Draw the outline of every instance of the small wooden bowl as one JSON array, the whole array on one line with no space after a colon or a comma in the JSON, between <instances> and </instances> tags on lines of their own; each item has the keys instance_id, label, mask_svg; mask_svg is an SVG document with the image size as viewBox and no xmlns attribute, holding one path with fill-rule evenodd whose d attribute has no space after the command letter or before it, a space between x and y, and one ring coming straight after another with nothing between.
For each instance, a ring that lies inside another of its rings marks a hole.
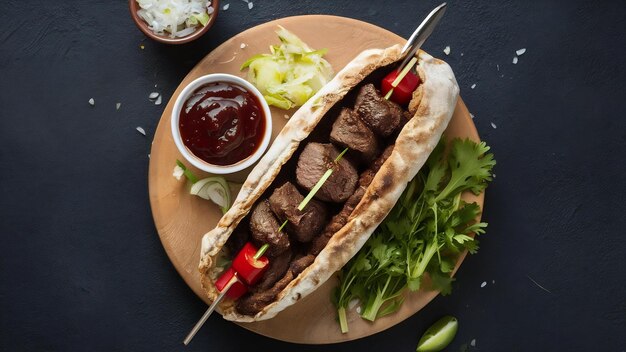
<instances>
[{"instance_id":1,"label":"small wooden bowl","mask_svg":"<svg viewBox=\"0 0 626 352\"><path fill-rule=\"evenodd\" d=\"M211 6L213 7L214 11L210 18L208 23L194 32L186 36L178 38L172 38L167 35L160 35L156 34L149 28L147 23L143 19L138 16L137 12L140 8L136 0L129 0L129 9L133 20L139 29L148 37L156 41L167 44L183 44L194 40L205 34L211 27L216 20L219 9L219 0L211 0Z\"/></svg>"}]
</instances>

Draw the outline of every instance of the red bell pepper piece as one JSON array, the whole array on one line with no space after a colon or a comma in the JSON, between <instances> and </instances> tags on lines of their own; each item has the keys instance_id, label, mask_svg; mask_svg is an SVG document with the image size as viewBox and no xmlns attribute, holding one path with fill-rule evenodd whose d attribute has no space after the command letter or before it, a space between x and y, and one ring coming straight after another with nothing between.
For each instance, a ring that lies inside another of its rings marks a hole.
<instances>
[{"instance_id":1,"label":"red bell pepper piece","mask_svg":"<svg viewBox=\"0 0 626 352\"><path fill-rule=\"evenodd\" d=\"M412 72L410 70L406 75L394 89L390 98L393 101L401 105L406 105L410 102L413 93L420 83L419 77ZM394 70L384 78L381 83L381 91L384 97L392 88L392 84L399 74L398 70Z\"/></svg>"},{"instance_id":2,"label":"red bell pepper piece","mask_svg":"<svg viewBox=\"0 0 626 352\"><path fill-rule=\"evenodd\" d=\"M251 286L255 284L262 276L268 267L269 261L268 257L262 256L257 259L254 258L258 250L248 241L237 255L233 261L232 268L236 271L239 278L248 285Z\"/></svg>"},{"instance_id":3,"label":"red bell pepper piece","mask_svg":"<svg viewBox=\"0 0 626 352\"><path fill-rule=\"evenodd\" d=\"M242 296L247 292L247 288L238 278L235 270L231 266L219 277L215 283L216 287L221 293L224 289L233 278L236 277L236 281L230 288L227 292L226 296L234 300L238 299Z\"/></svg>"}]
</instances>

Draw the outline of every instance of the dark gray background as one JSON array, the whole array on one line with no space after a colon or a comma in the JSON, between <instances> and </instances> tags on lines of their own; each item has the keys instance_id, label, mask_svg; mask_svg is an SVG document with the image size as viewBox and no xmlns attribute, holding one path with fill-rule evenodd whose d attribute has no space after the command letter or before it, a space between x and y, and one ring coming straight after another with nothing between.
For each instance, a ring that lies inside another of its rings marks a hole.
<instances>
[{"instance_id":1,"label":"dark gray background","mask_svg":"<svg viewBox=\"0 0 626 352\"><path fill-rule=\"evenodd\" d=\"M185 350L180 342L206 307L182 281L166 256L152 222L147 189L150 142L165 104L186 73L213 48L240 31L276 18L304 14L331 14L363 19L406 37L437 1L296 1L256 0L250 12L242 0L226 0L231 9L221 13L211 33L189 46L167 46L148 41L132 22L124 0L29 1L2 0L0 12L0 349L10 351L156 351ZM469 257L461 268L451 296L437 298L417 315L378 335L353 342L329 346L297 346L259 336L213 316L186 351L319 351L368 350L413 351L423 330L446 313L459 317L459 333L448 351L458 351L476 338L476 351L622 351L626 349L625 226L626 119L625 114L626 1L490 1L450 1L447 14L424 48L450 62L481 136L492 147L498 162L495 182L488 188L484 217L490 224L479 254ZM164 95L164 105L154 106L146 96L155 89ZM515 66L511 62L518 48L528 48ZM145 127L146 138L137 133L135 126ZM441 52L447 44L453 49L448 57ZM86 102L93 96L95 108ZM540 289L531 278L550 291Z\"/></svg>"}]
</instances>

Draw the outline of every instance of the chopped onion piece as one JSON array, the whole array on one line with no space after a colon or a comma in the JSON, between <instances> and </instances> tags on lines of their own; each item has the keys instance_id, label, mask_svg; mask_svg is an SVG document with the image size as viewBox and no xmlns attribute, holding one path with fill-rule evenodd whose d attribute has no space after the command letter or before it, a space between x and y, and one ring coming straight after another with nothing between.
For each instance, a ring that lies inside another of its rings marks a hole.
<instances>
[{"instance_id":1,"label":"chopped onion piece","mask_svg":"<svg viewBox=\"0 0 626 352\"><path fill-rule=\"evenodd\" d=\"M160 94L157 92L153 92L149 94L149 99L153 100L154 99L158 98Z\"/></svg>"},{"instance_id":2,"label":"chopped onion piece","mask_svg":"<svg viewBox=\"0 0 626 352\"><path fill-rule=\"evenodd\" d=\"M145 130L141 127L136 127L136 130L143 135L146 136L146 134Z\"/></svg>"},{"instance_id":3,"label":"chopped onion piece","mask_svg":"<svg viewBox=\"0 0 626 352\"><path fill-rule=\"evenodd\" d=\"M446 55L449 55L451 51L451 50L450 46L446 46L443 51Z\"/></svg>"},{"instance_id":4,"label":"chopped onion piece","mask_svg":"<svg viewBox=\"0 0 626 352\"><path fill-rule=\"evenodd\" d=\"M155 102L155 105L160 105L162 102L162 97L163 96L159 95Z\"/></svg>"},{"instance_id":5,"label":"chopped onion piece","mask_svg":"<svg viewBox=\"0 0 626 352\"><path fill-rule=\"evenodd\" d=\"M188 27L182 30L177 32L177 36L179 37L183 37L188 35L191 34L196 31L196 27Z\"/></svg>"},{"instance_id":6,"label":"chopped onion piece","mask_svg":"<svg viewBox=\"0 0 626 352\"><path fill-rule=\"evenodd\" d=\"M192 187L190 193L205 199L210 200L219 206L224 214L226 213L230 207L231 203L231 192L227 182L223 177L213 176L215 177L209 177L195 182Z\"/></svg>"},{"instance_id":7,"label":"chopped onion piece","mask_svg":"<svg viewBox=\"0 0 626 352\"><path fill-rule=\"evenodd\" d=\"M517 64L518 62L518 57L514 57L512 61L513 64Z\"/></svg>"},{"instance_id":8,"label":"chopped onion piece","mask_svg":"<svg viewBox=\"0 0 626 352\"><path fill-rule=\"evenodd\" d=\"M217 63L221 64L224 64L229 63L235 60L236 56L235 54L231 59L225 61L219 62Z\"/></svg>"},{"instance_id":9,"label":"chopped onion piece","mask_svg":"<svg viewBox=\"0 0 626 352\"><path fill-rule=\"evenodd\" d=\"M95 102L94 98L90 98L89 101L88 101L91 106L95 106Z\"/></svg>"},{"instance_id":10,"label":"chopped onion piece","mask_svg":"<svg viewBox=\"0 0 626 352\"><path fill-rule=\"evenodd\" d=\"M182 176L184 175L184 171L180 166L176 165L174 168L173 173L173 175L176 179L180 181Z\"/></svg>"},{"instance_id":11,"label":"chopped onion piece","mask_svg":"<svg viewBox=\"0 0 626 352\"><path fill-rule=\"evenodd\" d=\"M522 48L518 50L516 50L516 52L517 56L521 56L522 55L526 52L526 48Z\"/></svg>"}]
</instances>

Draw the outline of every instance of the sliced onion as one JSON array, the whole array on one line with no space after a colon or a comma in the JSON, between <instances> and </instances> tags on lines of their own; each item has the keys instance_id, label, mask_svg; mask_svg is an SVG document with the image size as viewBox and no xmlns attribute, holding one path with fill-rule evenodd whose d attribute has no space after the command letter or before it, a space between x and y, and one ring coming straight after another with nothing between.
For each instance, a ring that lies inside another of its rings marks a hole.
<instances>
[{"instance_id":1,"label":"sliced onion","mask_svg":"<svg viewBox=\"0 0 626 352\"><path fill-rule=\"evenodd\" d=\"M201 25L206 25L212 14L214 9L210 6L211 2L206 0L136 0L140 8L137 13L149 26L149 27L155 34L164 35L168 35L173 38L186 36L192 33Z\"/></svg>"},{"instance_id":2,"label":"sliced onion","mask_svg":"<svg viewBox=\"0 0 626 352\"><path fill-rule=\"evenodd\" d=\"M176 32L174 35L177 37L183 37L188 35L196 31L196 27L188 27L186 28Z\"/></svg>"},{"instance_id":3,"label":"sliced onion","mask_svg":"<svg viewBox=\"0 0 626 352\"><path fill-rule=\"evenodd\" d=\"M230 207L231 203L231 192L227 182L224 178L215 176L216 177L209 177L198 181L194 183L190 191L191 195L195 195L207 200L210 200L219 206L223 213L226 213Z\"/></svg>"}]
</instances>

